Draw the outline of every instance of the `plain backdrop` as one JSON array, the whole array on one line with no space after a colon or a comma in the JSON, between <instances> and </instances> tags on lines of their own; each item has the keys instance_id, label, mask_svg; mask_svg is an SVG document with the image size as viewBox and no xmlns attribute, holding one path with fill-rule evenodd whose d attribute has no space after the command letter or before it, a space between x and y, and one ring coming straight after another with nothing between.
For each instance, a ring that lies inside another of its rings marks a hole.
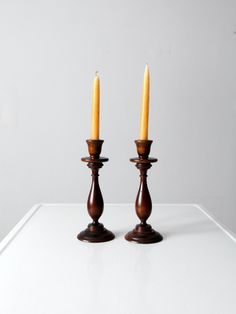
<instances>
[{"instance_id":1,"label":"plain backdrop","mask_svg":"<svg viewBox=\"0 0 236 314\"><path fill-rule=\"evenodd\" d=\"M101 170L101 186L105 202L134 203L138 187L138 171L128 160L136 155L134 140L138 139L142 81L145 64L149 62L151 77L150 117L149 137L153 140L152 155L159 159L149 173L149 185L153 202L166 203L200 203L222 223L235 232L236 228L236 169L235 165L236 155L236 1L224 0L185 1L177 0L121 0L117 1L103 0L48 0L35 1L0 0L0 238L5 235L33 204L43 202L86 202L91 180L89 169L79 159L87 154L86 140L90 135L92 81L95 71L99 70L101 81L101 138L105 140L102 153L111 159Z\"/></svg>"}]
</instances>

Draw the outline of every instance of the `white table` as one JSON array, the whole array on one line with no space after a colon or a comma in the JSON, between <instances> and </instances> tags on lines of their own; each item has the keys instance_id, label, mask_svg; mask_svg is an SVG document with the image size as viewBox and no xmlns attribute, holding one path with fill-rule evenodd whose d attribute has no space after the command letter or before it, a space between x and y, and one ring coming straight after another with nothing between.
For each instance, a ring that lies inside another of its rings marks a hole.
<instances>
[{"instance_id":1,"label":"white table","mask_svg":"<svg viewBox=\"0 0 236 314\"><path fill-rule=\"evenodd\" d=\"M154 205L150 224L164 235L164 241L156 244L141 245L128 242L123 239L125 233L134 227L137 222L133 205L106 205L101 221L108 228L116 233L116 239L110 242L98 244L83 243L77 240L76 235L90 222L85 205L54 204L34 206L22 220L0 244L0 314L7 314L133 314L170 314L204 314L236 314L236 250L235 239L216 223L198 205Z\"/></svg>"}]
</instances>

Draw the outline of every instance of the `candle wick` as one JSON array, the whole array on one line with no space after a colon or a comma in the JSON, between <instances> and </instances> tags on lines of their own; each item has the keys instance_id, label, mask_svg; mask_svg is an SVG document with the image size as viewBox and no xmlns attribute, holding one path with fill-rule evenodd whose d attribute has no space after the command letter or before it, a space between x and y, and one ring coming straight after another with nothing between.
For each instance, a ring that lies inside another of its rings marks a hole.
<instances>
[{"instance_id":1,"label":"candle wick","mask_svg":"<svg viewBox=\"0 0 236 314\"><path fill-rule=\"evenodd\" d=\"M97 71L96 71L95 74L97 77L99 72Z\"/></svg>"}]
</instances>

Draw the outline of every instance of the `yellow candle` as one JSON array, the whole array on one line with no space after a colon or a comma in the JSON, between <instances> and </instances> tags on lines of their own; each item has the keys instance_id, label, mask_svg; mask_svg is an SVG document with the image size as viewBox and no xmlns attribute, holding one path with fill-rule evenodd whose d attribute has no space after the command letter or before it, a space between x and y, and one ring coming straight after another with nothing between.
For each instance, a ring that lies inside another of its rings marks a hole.
<instances>
[{"instance_id":1,"label":"yellow candle","mask_svg":"<svg viewBox=\"0 0 236 314\"><path fill-rule=\"evenodd\" d=\"M149 108L149 96L150 82L150 78L149 69L148 65L146 65L144 75L143 83L142 100L141 114L140 133L140 137L139 139L143 140L147 140L148 138L148 128Z\"/></svg>"},{"instance_id":2,"label":"yellow candle","mask_svg":"<svg viewBox=\"0 0 236 314\"><path fill-rule=\"evenodd\" d=\"M93 85L93 91L92 110L92 118L91 135L91 139L95 139L93 140L99 139L99 129L100 111L100 82L99 77L97 72L96 71Z\"/></svg>"}]
</instances>

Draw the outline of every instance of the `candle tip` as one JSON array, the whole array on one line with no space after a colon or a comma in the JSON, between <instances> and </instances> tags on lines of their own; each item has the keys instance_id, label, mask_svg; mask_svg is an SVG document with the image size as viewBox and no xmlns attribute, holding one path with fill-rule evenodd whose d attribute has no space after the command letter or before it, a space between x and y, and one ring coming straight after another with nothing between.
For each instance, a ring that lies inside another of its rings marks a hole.
<instances>
[{"instance_id":1,"label":"candle tip","mask_svg":"<svg viewBox=\"0 0 236 314\"><path fill-rule=\"evenodd\" d=\"M99 72L100 71L95 71L95 76L98 76Z\"/></svg>"}]
</instances>

